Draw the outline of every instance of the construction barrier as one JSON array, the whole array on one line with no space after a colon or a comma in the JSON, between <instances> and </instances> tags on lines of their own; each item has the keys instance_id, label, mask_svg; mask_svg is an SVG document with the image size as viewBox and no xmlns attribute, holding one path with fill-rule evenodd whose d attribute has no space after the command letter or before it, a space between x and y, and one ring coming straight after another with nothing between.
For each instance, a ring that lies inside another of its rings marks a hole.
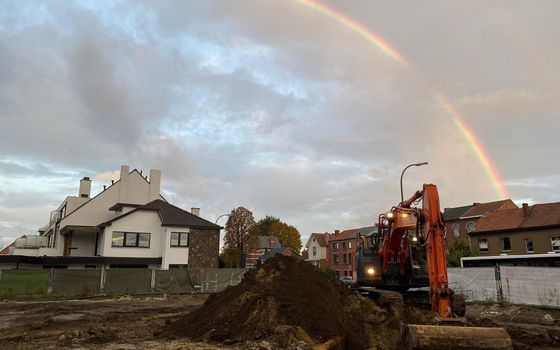
<instances>
[{"instance_id":1,"label":"construction barrier","mask_svg":"<svg viewBox=\"0 0 560 350\"><path fill-rule=\"evenodd\" d=\"M552 267L514 266L498 265L494 267L464 268L448 268L449 284L455 290L463 293L468 301L503 301L516 304L521 304L545 306L560 307L560 268Z\"/></svg>"},{"instance_id":2,"label":"construction barrier","mask_svg":"<svg viewBox=\"0 0 560 350\"><path fill-rule=\"evenodd\" d=\"M243 269L194 268L161 270L151 269L117 268L103 269L53 269L47 270L27 269L0 269L0 296L5 295L30 295L51 294L75 296L122 295L167 294L192 293L213 293L223 291L227 286L239 284L247 270Z\"/></svg>"},{"instance_id":3,"label":"construction barrier","mask_svg":"<svg viewBox=\"0 0 560 350\"><path fill-rule=\"evenodd\" d=\"M246 271L245 269L194 268L161 270L153 269L134 269L115 268L111 269L56 269L46 270L6 269L0 270L0 297L4 295L36 295L52 293L60 295L77 296L194 293L212 293L219 292L230 286L240 283ZM465 295L467 301L504 301L513 303L560 307L560 268L551 267L497 266L496 267L464 268L448 268L449 283L451 288Z\"/></svg>"}]
</instances>

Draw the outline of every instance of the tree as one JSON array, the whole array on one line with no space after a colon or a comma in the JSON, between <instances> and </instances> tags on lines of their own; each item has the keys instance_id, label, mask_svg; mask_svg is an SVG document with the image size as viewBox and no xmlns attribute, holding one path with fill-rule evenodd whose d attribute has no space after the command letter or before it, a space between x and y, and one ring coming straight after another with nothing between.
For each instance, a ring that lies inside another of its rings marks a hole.
<instances>
[{"instance_id":1,"label":"tree","mask_svg":"<svg viewBox=\"0 0 560 350\"><path fill-rule=\"evenodd\" d=\"M460 261L461 257L475 256L474 255L469 246L467 242L463 240L456 240L453 246L449 248L448 261L448 265L454 267L460 267Z\"/></svg>"},{"instance_id":2,"label":"tree","mask_svg":"<svg viewBox=\"0 0 560 350\"><path fill-rule=\"evenodd\" d=\"M231 211L225 226L224 244L224 248L229 251L234 251L239 254L246 253L249 247L249 242L251 237L251 233L256 224L252 212L244 207L239 207Z\"/></svg>"},{"instance_id":3,"label":"tree","mask_svg":"<svg viewBox=\"0 0 560 350\"><path fill-rule=\"evenodd\" d=\"M296 251L300 252L302 245L301 240L301 236L299 232L295 227L282 222L279 219L277 222L273 222L270 226L268 233L273 236L277 237L283 247L290 247Z\"/></svg>"},{"instance_id":4,"label":"tree","mask_svg":"<svg viewBox=\"0 0 560 350\"><path fill-rule=\"evenodd\" d=\"M258 221L255 228L256 228L256 233L260 236L266 236L270 235L270 229L272 225L272 224L281 222L279 218L272 216L267 215L266 217Z\"/></svg>"}]
</instances>

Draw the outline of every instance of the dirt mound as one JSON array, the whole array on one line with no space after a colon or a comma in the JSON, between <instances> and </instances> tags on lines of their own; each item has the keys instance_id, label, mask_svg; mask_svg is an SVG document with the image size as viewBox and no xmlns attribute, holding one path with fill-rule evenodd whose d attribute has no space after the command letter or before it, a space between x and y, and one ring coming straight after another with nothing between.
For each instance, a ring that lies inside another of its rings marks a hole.
<instances>
[{"instance_id":1,"label":"dirt mound","mask_svg":"<svg viewBox=\"0 0 560 350\"><path fill-rule=\"evenodd\" d=\"M306 262L294 258L277 255L257 270L247 272L241 283L209 297L203 306L161 330L160 337L173 338L187 337L193 339L232 343L267 339L282 348L304 343L310 346L322 344L329 348L348 349L365 349L373 346L385 349L398 348L401 331L400 322L392 311L379 307L370 300L348 290L339 282Z\"/></svg>"}]
</instances>

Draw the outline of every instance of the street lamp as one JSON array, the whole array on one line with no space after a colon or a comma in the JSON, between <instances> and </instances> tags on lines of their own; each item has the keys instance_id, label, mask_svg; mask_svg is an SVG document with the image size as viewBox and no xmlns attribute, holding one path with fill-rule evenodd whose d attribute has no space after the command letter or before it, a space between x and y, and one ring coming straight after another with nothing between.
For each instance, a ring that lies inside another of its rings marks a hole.
<instances>
[{"instance_id":1,"label":"street lamp","mask_svg":"<svg viewBox=\"0 0 560 350\"><path fill-rule=\"evenodd\" d=\"M426 165L429 163L427 162L422 162L420 163L414 163L409 165L404 168L401 174L400 181L401 199L401 203L404 203L403 184L402 183L404 174L407 169L413 166L421 166Z\"/></svg>"},{"instance_id":2,"label":"street lamp","mask_svg":"<svg viewBox=\"0 0 560 350\"><path fill-rule=\"evenodd\" d=\"M223 214L218 217L215 221L215 224L217 224L218 220L223 217L225 216L229 216L232 214L226 213L228 214Z\"/></svg>"}]
</instances>

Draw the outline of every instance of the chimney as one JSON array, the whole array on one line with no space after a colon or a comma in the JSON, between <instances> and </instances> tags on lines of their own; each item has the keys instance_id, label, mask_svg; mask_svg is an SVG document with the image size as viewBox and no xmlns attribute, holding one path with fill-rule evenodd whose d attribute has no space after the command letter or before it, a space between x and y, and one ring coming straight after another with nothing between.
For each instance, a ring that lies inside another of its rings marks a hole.
<instances>
[{"instance_id":1,"label":"chimney","mask_svg":"<svg viewBox=\"0 0 560 350\"><path fill-rule=\"evenodd\" d=\"M480 205L482 204L478 202L474 202L473 205L474 206Z\"/></svg>"},{"instance_id":2,"label":"chimney","mask_svg":"<svg viewBox=\"0 0 560 350\"><path fill-rule=\"evenodd\" d=\"M529 211L529 207L527 203L522 203L523 212L523 216L526 217L530 215Z\"/></svg>"},{"instance_id":3,"label":"chimney","mask_svg":"<svg viewBox=\"0 0 560 350\"><path fill-rule=\"evenodd\" d=\"M88 177L84 177L84 178L80 180L79 191L79 197L88 198L90 197L91 191L91 184L92 182L90 178Z\"/></svg>"},{"instance_id":4,"label":"chimney","mask_svg":"<svg viewBox=\"0 0 560 350\"><path fill-rule=\"evenodd\" d=\"M335 230L335 236L339 234L340 232L340 230Z\"/></svg>"},{"instance_id":5,"label":"chimney","mask_svg":"<svg viewBox=\"0 0 560 350\"><path fill-rule=\"evenodd\" d=\"M159 198L160 193L161 171L159 170L151 169L150 171L149 184L149 193L148 202L150 202Z\"/></svg>"},{"instance_id":6,"label":"chimney","mask_svg":"<svg viewBox=\"0 0 560 350\"><path fill-rule=\"evenodd\" d=\"M118 203L127 203L128 201L128 196L129 174L129 166L125 165L121 166L120 176L119 195L118 199Z\"/></svg>"},{"instance_id":7,"label":"chimney","mask_svg":"<svg viewBox=\"0 0 560 350\"><path fill-rule=\"evenodd\" d=\"M273 236L269 236L269 247L272 248L274 247L274 238Z\"/></svg>"},{"instance_id":8,"label":"chimney","mask_svg":"<svg viewBox=\"0 0 560 350\"><path fill-rule=\"evenodd\" d=\"M192 207L191 210L191 212L193 215L200 216L200 208Z\"/></svg>"},{"instance_id":9,"label":"chimney","mask_svg":"<svg viewBox=\"0 0 560 350\"><path fill-rule=\"evenodd\" d=\"M451 208L447 207L445 209L444 207L444 212L446 212Z\"/></svg>"}]
</instances>

